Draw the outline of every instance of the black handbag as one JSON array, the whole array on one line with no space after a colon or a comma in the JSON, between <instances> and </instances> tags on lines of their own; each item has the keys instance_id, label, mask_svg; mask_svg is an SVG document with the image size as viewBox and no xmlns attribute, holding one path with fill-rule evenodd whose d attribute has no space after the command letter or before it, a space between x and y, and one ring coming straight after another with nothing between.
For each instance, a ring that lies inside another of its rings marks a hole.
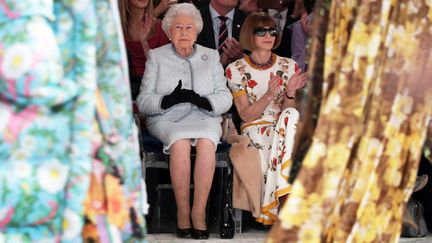
<instances>
[{"instance_id":1,"label":"black handbag","mask_svg":"<svg viewBox=\"0 0 432 243\"><path fill-rule=\"evenodd\" d=\"M424 217L424 209L421 203L414 199L410 198L407 204L404 217L405 219L402 226L402 232L401 237L407 237L414 238L427 237L428 231Z\"/></svg>"},{"instance_id":2,"label":"black handbag","mask_svg":"<svg viewBox=\"0 0 432 243\"><path fill-rule=\"evenodd\" d=\"M226 180L223 181L227 183L226 184L223 188L225 188L225 192L223 192L223 196L222 200L224 204L224 206L221 213L221 219L219 223L219 228L220 238L223 239L231 239L234 237L235 231L235 218L232 207L232 170L231 165L226 176L230 178Z\"/></svg>"}]
</instances>

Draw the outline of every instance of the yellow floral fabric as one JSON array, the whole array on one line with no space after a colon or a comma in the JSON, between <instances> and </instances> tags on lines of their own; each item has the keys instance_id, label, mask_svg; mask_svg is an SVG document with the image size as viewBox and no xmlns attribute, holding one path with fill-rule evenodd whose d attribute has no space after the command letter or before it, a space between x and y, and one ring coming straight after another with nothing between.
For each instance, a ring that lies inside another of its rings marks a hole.
<instances>
[{"instance_id":1,"label":"yellow floral fabric","mask_svg":"<svg viewBox=\"0 0 432 243\"><path fill-rule=\"evenodd\" d=\"M427 139L424 146L424 155L431 164L432 162L432 118L429 123L427 135Z\"/></svg>"},{"instance_id":2,"label":"yellow floral fabric","mask_svg":"<svg viewBox=\"0 0 432 243\"><path fill-rule=\"evenodd\" d=\"M432 109L432 91L430 80L432 76L432 1L385 0L371 1L354 1L340 0L328 1L318 0L314 27L322 27L313 36L310 71L314 81L322 79L322 98L318 122L314 132L311 145L305 156L301 169L286 203L278 216L279 221L270 232L267 242L397 242L400 234L402 217L405 205L412 191ZM319 31L325 34L325 39L319 37ZM324 44L317 44L320 40L326 40Z\"/></svg>"}]
</instances>

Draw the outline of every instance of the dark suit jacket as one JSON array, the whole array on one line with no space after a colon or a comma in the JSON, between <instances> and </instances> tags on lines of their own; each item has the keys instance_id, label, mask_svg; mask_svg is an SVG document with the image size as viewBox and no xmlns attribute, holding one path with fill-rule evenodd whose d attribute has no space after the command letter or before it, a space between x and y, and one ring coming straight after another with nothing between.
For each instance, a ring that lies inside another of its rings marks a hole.
<instances>
[{"instance_id":1,"label":"dark suit jacket","mask_svg":"<svg viewBox=\"0 0 432 243\"><path fill-rule=\"evenodd\" d=\"M284 27L282 31L282 39L280 44L276 50L274 50L274 53L280 56L285 57L291 58L292 51L291 49L292 29L292 24L300 20L300 17L294 18L290 17L287 13L287 18Z\"/></svg>"},{"instance_id":2,"label":"dark suit jacket","mask_svg":"<svg viewBox=\"0 0 432 243\"><path fill-rule=\"evenodd\" d=\"M196 43L209 48L217 49L215 42L215 38L213 28L213 23L210 12L209 5L206 5L202 7L201 6L200 10L202 17L204 25L203 24L203 29L198 36ZM244 13L237 9L235 9L232 25L232 36L238 41L239 39L240 29L246 17Z\"/></svg>"},{"instance_id":3,"label":"dark suit jacket","mask_svg":"<svg viewBox=\"0 0 432 243\"><path fill-rule=\"evenodd\" d=\"M210 12L209 4L201 7L200 10L202 16L203 22L203 28L201 32L198 36L196 43L209 48L217 49L215 39L213 27L213 23ZM232 37L239 41L239 36L241 27L246 17L244 13L237 9L236 9L233 17L232 28ZM240 126L241 120L235 107L234 103L228 113L231 113L234 122L238 131L240 131Z\"/></svg>"}]
</instances>

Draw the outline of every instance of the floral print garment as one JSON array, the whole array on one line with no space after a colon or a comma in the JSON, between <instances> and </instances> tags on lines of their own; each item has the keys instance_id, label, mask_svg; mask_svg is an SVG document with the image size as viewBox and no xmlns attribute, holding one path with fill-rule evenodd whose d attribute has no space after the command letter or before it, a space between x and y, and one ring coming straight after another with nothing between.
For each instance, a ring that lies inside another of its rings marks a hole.
<instances>
[{"instance_id":1,"label":"floral print garment","mask_svg":"<svg viewBox=\"0 0 432 243\"><path fill-rule=\"evenodd\" d=\"M5 0L0 2L0 98L0 242L81 242L82 238L89 235L88 230L83 231L84 223L97 226L101 242L128 240L133 238L142 240L145 234L142 212L141 179L135 132L131 129L132 125L125 56L118 24L117 1L97 0L73 1L54 1L50 0L22 1ZM105 202L91 196L95 180L102 180L110 189L102 192L109 207L96 215L88 205L96 206ZM119 204L114 198L127 203Z\"/></svg>"},{"instance_id":2,"label":"floral print garment","mask_svg":"<svg viewBox=\"0 0 432 243\"><path fill-rule=\"evenodd\" d=\"M226 70L226 74L228 79L228 85L234 97L242 95L247 95L248 100L252 104L259 100L267 91L270 74L278 75L282 78L279 92L265 110L260 118L248 123L243 123L241 128L242 132L250 137L252 145L258 149L260 155L261 165L263 173L262 183L261 214L256 220L266 225L270 225L276 220L278 211L279 197L288 194L291 189L288 180L290 169L292 165L291 157L296 129L297 123L299 119L299 112L294 108L288 108L282 111L282 106L285 90L287 83L298 67L293 60L272 55L274 63L271 67L263 70L256 67L252 64L247 56L229 65Z\"/></svg>"},{"instance_id":3,"label":"floral print garment","mask_svg":"<svg viewBox=\"0 0 432 243\"><path fill-rule=\"evenodd\" d=\"M427 136L426 136L427 138L424 147L424 155L429 162L432 163L432 117L429 122Z\"/></svg>"},{"instance_id":4,"label":"floral print garment","mask_svg":"<svg viewBox=\"0 0 432 243\"><path fill-rule=\"evenodd\" d=\"M266 242L399 242L404 208L413 188L424 141L432 110L432 88L430 83L432 60L432 1L426 1L350 1L336 0L330 1L319 0L317 4L315 30L312 34L311 72L315 82L319 79L323 63L323 96L318 122L312 141L290 195L278 217L279 221L271 230Z\"/></svg>"}]
</instances>

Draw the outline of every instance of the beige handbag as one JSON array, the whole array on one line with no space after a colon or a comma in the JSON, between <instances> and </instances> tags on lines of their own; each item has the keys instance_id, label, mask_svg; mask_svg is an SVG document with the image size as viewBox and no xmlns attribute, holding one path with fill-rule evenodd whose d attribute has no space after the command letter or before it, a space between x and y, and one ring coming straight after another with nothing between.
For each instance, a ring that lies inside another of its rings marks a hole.
<instances>
[{"instance_id":1,"label":"beige handbag","mask_svg":"<svg viewBox=\"0 0 432 243\"><path fill-rule=\"evenodd\" d=\"M221 124L222 128L222 135L221 140L225 142L230 143L230 136L239 134L238 133L238 131L236 129L232 119L232 115L230 114L225 114L222 116L223 120Z\"/></svg>"}]
</instances>

